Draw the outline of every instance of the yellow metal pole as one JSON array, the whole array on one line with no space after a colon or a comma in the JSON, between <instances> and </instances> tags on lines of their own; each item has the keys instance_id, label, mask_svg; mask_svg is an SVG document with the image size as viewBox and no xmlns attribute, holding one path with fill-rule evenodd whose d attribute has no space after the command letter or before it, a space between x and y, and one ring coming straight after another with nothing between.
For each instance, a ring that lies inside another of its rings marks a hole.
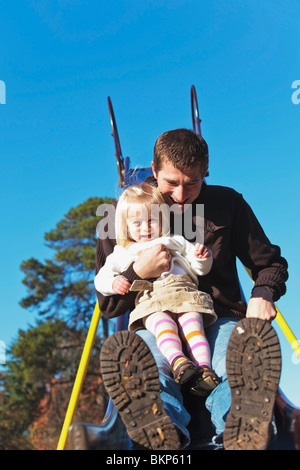
<instances>
[{"instance_id":1,"label":"yellow metal pole","mask_svg":"<svg viewBox=\"0 0 300 470\"><path fill-rule=\"evenodd\" d=\"M101 313L97 302L94 310L91 322L81 358L77 373L66 414L61 433L57 448L57 450L64 450L66 445L67 438L69 426L71 425L77 405L79 397L81 391L93 345L99 322Z\"/></svg>"},{"instance_id":2,"label":"yellow metal pole","mask_svg":"<svg viewBox=\"0 0 300 470\"><path fill-rule=\"evenodd\" d=\"M276 316L276 320L279 326L286 337L290 344L297 354L300 360L300 345L294 334L276 305L275 306L277 314ZM245 267L246 270L252 279L251 271L247 268Z\"/></svg>"},{"instance_id":3,"label":"yellow metal pole","mask_svg":"<svg viewBox=\"0 0 300 470\"><path fill-rule=\"evenodd\" d=\"M294 350L297 354L297 355L300 360L300 344L293 333L277 307L276 308L277 313L276 320L277 322L283 332Z\"/></svg>"}]
</instances>

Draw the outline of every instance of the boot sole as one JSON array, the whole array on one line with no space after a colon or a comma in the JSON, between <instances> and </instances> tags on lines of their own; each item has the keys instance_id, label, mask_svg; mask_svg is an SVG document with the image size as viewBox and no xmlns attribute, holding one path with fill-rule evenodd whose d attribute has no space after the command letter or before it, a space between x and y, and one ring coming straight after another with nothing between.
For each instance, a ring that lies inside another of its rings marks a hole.
<instances>
[{"instance_id":1,"label":"boot sole","mask_svg":"<svg viewBox=\"0 0 300 470\"><path fill-rule=\"evenodd\" d=\"M269 322L254 318L245 318L236 325L231 335L227 351L226 363L228 379L231 390L231 407L227 417L223 439L225 450L264 450L268 447L274 405L281 373L281 353L279 341L276 332Z\"/></svg>"},{"instance_id":2,"label":"boot sole","mask_svg":"<svg viewBox=\"0 0 300 470\"><path fill-rule=\"evenodd\" d=\"M101 371L104 385L118 411L132 441L145 449L160 450L176 450L180 448L180 439L175 427L164 409L160 396L160 387L158 370L153 356L145 342L137 335L128 331L120 331L110 336L102 346L100 355Z\"/></svg>"}]
</instances>

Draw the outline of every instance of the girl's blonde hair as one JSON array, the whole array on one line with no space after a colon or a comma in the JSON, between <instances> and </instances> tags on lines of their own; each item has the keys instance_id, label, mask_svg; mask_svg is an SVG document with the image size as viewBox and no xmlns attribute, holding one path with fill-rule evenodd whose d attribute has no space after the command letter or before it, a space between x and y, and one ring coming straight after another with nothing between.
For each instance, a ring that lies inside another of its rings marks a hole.
<instances>
[{"instance_id":1,"label":"girl's blonde hair","mask_svg":"<svg viewBox=\"0 0 300 470\"><path fill-rule=\"evenodd\" d=\"M169 223L169 215L168 206L165 202L161 194L157 188L147 183L142 183L140 184L131 186L124 190L118 202L116 210L116 238L117 244L125 247L127 244L133 241L130 237L127 226L128 208L136 205L141 215L146 209L150 218L153 214L154 215L159 217L161 231L160 236L166 236L170 234Z\"/></svg>"}]
</instances>

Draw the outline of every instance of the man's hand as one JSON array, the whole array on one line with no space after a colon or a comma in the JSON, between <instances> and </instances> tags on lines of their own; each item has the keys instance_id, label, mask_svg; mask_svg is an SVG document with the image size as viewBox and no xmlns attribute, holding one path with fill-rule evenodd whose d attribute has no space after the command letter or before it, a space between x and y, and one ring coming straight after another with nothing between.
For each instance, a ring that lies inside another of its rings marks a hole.
<instances>
[{"instance_id":1,"label":"man's hand","mask_svg":"<svg viewBox=\"0 0 300 470\"><path fill-rule=\"evenodd\" d=\"M112 286L114 292L121 295L128 293L131 285L129 281L123 276L119 275L114 280Z\"/></svg>"},{"instance_id":2,"label":"man's hand","mask_svg":"<svg viewBox=\"0 0 300 470\"><path fill-rule=\"evenodd\" d=\"M272 299L272 293L267 289L263 287L257 287L253 288L252 296L249 301L246 316L248 318L259 318L263 320L270 321L274 320L277 314L276 309L274 303Z\"/></svg>"},{"instance_id":3,"label":"man's hand","mask_svg":"<svg viewBox=\"0 0 300 470\"><path fill-rule=\"evenodd\" d=\"M162 244L158 244L150 248L146 248L143 252L138 258L133 265L133 268L137 275L142 279L148 279L155 278L159 277L162 273L169 270L171 258L171 255L168 249Z\"/></svg>"}]
</instances>

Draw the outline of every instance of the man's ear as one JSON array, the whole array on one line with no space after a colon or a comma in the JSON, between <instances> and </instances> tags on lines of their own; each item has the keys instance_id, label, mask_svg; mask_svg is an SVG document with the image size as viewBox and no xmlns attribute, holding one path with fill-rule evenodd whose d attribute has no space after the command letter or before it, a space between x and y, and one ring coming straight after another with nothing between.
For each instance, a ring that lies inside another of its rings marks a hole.
<instances>
[{"instance_id":1,"label":"man's ear","mask_svg":"<svg viewBox=\"0 0 300 470\"><path fill-rule=\"evenodd\" d=\"M154 163L152 160L151 165L152 171L155 178L157 179L157 174L155 170Z\"/></svg>"}]
</instances>

